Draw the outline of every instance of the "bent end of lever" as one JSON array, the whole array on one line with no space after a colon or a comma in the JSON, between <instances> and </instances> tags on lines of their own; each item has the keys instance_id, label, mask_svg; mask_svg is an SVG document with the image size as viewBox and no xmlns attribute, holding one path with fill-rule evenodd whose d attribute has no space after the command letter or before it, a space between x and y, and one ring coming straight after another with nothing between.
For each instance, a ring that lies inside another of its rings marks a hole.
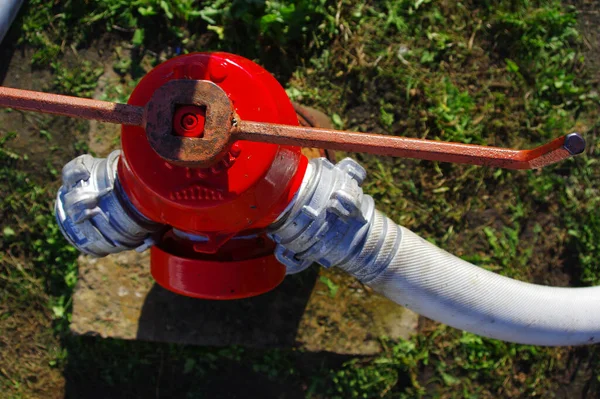
<instances>
[{"instance_id":1,"label":"bent end of lever","mask_svg":"<svg viewBox=\"0 0 600 399\"><path fill-rule=\"evenodd\" d=\"M561 161L584 152L586 144L584 138L578 133L571 133L567 135L556 139L551 142L531 150L525 150L526 155L521 169L538 169Z\"/></svg>"}]
</instances>

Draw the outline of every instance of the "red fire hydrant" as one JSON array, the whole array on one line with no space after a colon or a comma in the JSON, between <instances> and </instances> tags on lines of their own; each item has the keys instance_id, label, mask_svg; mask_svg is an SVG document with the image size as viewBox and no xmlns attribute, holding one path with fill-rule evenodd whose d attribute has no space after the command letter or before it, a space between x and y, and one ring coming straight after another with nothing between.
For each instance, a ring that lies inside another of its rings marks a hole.
<instances>
[{"instance_id":1,"label":"red fire hydrant","mask_svg":"<svg viewBox=\"0 0 600 399\"><path fill-rule=\"evenodd\" d=\"M249 297L271 290L281 282L285 275L285 267L273 257L274 243L265 236L265 228L274 222L290 202L299 187L307 164L298 147L243 141L235 142L216 164L207 168L193 168L174 165L161 158L150 146L143 127L122 126L122 154L118 169L118 177L124 191L136 209L149 219L170 227L151 249L151 272L156 281L165 288L188 296L224 299ZM298 125L297 115L283 88L266 70L245 58L225 53L196 53L169 60L155 68L143 78L130 97L129 104L145 106L156 90L169 81L179 79L207 80L213 82L225 91L240 117L247 120ZM174 110L173 127L175 135L194 137L203 135L206 110L196 106L184 105Z\"/></svg>"},{"instance_id":2,"label":"red fire hydrant","mask_svg":"<svg viewBox=\"0 0 600 399\"><path fill-rule=\"evenodd\" d=\"M151 249L151 272L157 282L167 289L189 296L217 299L243 298L263 293L277 286L287 273L302 271L314 262L326 267L338 267L396 302L433 319L486 336L528 344L561 345L597 343L600 333L600 318L593 316L600 297L599 287L570 289L536 286L496 275L441 250L376 210L374 200L360 188L366 176L365 168L349 157L334 165L323 157L307 161L295 144L387 155L518 169L539 168L584 152L585 139L574 132L531 150L517 150L296 126L298 122L294 109L282 88L265 70L248 60L224 53L181 56L157 67L143 79L130 98L129 105L114 104L7 89L0 90L0 104L123 124L121 153L117 151L104 160L82 155L65 166L56 206L57 220L66 237L81 251L100 256L129 249Z\"/></svg>"},{"instance_id":3,"label":"red fire hydrant","mask_svg":"<svg viewBox=\"0 0 600 399\"><path fill-rule=\"evenodd\" d=\"M332 196L327 209L306 208L307 217L323 228L294 237L295 226L288 226L285 241L278 256L283 265L272 256L276 245L266 236L267 231L293 202L307 172L307 160L295 144L354 150L364 150L382 155L396 155L438 160L510 167L518 169L544 166L583 151L584 141L578 134L571 134L533 150L521 151L324 129L298 128L298 116L283 88L266 70L244 57L223 53L197 53L172 59L151 70L135 88L127 105L59 97L49 102L44 94L6 92L8 105L38 110L42 102L47 112L68 114L122 124L122 151L101 160L85 155L70 162L63 170L63 184L57 198L57 219L66 237L83 252L99 256L136 248L141 250L151 247L151 272L158 283L170 290L193 297L226 299L249 297L271 290L281 282L286 274L307 267L299 259L325 250L321 238L333 238L326 248L333 246L349 231L348 215L357 213L352 202L360 199L361 191L346 185L345 178L362 183L362 167L348 162L337 164L340 174L317 191L316 197ZM290 242L302 246L306 241L311 243L305 254L289 251ZM340 262L350 246L358 243L340 241ZM338 181L341 192L328 192ZM317 257L323 265L331 262Z\"/></svg>"},{"instance_id":4,"label":"red fire hydrant","mask_svg":"<svg viewBox=\"0 0 600 399\"><path fill-rule=\"evenodd\" d=\"M122 125L122 155L110 157L103 167L85 166L83 162L67 164L63 173L64 186L58 198L57 213L62 228L73 243L88 253L99 255L138 246L141 237L147 244L151 234L151 272L156 281L165 288L187 296L216 299L229 299L249 297L269 291L282 282L287 270L273 255L275 244L266 237L265 229L272 224L290 203L301 184L308 163L299 147L237 140L208 167L190 167L166 160L158 154L149 142L146 131L143 127ZM257 64L240 56L224 53L195 53L174 58L156 67L141 80L129 99L129 104L145 107L157 90L172 80L212 81L225 92L237 115L244 120L293 125L298 125L298 116L284 90L274 77ZM195 105L173 103L171 134L192 140L204 136L205 125L218 116L208 108ZM82 176L93 175L95 170L106 171L102 181L111 178L112 168L116 169L115 188L116 202L125 203L125 211L100 212L98 204L106 197L95 192L92 204L80 209L85 185L80 172L81 168L88 170ZM83 216L74 216L78 224L69 223L68 214L74 208L100 230L97 241L107 241L115 246L107 250L86 250L77 239L91 241L90 232L81 234ZM130 230L137 230L130 244L122 245L125 237ZM99 225L98 219L107 221L104 227Z\"/></svg>"}]
</instances>

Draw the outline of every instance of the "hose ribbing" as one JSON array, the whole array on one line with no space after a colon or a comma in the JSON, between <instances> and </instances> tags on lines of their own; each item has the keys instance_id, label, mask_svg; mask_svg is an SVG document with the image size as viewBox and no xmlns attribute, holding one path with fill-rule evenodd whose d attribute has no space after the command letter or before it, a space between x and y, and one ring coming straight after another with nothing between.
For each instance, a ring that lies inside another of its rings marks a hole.
<instances>
[{"instance_id":1,"label":"hose ribbing","mask_svg":"<svg viewBox=\"0 0 600 399\"><path fill-rule=\"evenodd\" d=\"M454 327L488 337L525 344L546 345L578 345L598 342L600 335L600 287L578 288L563 288L535 285L515 280L493 273L462 260L431 244L404 227L400 227L400 242L387 267L376 276L358 277L378 292L399 304L427 317Z\"/></svg>"},{"instance_id":2,"label":"hose ribbing","mask_svg":"<svg viewBox=\"0 0 600 399\"><path fill-rule=\"evenodd\" d=\"M276 255L293 272L300 270L315 262L327 267L337 266L397 303L425 316L457 328L485 336L519 343L542 345L574 345L596 343L600 338L600 287L582 288L559 288L530 284L501 276L466 262L431 244L374 209L372 199L359 189L366 172L355 162L347 158L334 167L326 159L311 160L313 171L304 181L294 204L273 227L272 236L278 244Z\"/></svg>"}]
</instances>

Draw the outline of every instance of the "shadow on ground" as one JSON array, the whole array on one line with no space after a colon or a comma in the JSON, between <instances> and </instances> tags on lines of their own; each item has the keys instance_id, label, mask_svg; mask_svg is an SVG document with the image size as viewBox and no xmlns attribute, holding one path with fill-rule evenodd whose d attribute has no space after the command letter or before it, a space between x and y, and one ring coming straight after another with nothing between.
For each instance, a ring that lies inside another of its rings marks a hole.
<instances>
[{"instance_id":1,"label":"shadow on ground","mask_svg":"<svg viewBox=\"0 0 600 399\"><path fill-rule=\"evenodd\" d=\"M239 348L196 348L183 346L87 337L72 337L65 342L69 354L64 374L66 381L65 398L145 398L149 397L166 398L254 398L305 398L308 392L319 393L328 390L327 375L328 370L337 368L354 357L329 353L300 353L289 349L277 351L246 350Z\"/></svg>"},{"instance_id":2,"label":"shadow on ground","mask_svg":"<svg viewBox=\"0 0 600 399\"><path fill-rule=\"evenodd\" d=\"M138 324L137 339L157 342L200 343L204 345L242 345L259 348L285 347L290 348L295 346L298 327L317 278L317 270L313 268L305 274L286 278L275 290L252 298L223 301L195 299L176 294L161 287L155 283L145 298Z\"/></svg>"},{"instance_id":3,"label":"shadow on ground","mask_svg":"<svg viewBox=\"0 0 600 399\"><path fill-rule=\"evenodd\" d=\"M370 357L324 352L309 352L298 348L304 343L299 337L299 327L318 276L318 269L310 268L303 273L287 277L281 285L274 290L254 298L234 301L219 301L201 300L177 295L154 284L144 300L135 340L106 339L98 336L63 335L63 346L66 350L64 374L66 398L126 398L135 397L196 398L200 397L221 398L255 397L279 398L329 397L334 389L332 382L335 372L350 360L359 362ZM403 389L410 381L409 376L399 376L400 383L394 389ZM343 326L338 326L338 340L348 339ZM94 284L87 276L83 278L87 284ZM304 340L318 340L318 337L303 337ZM327 323L326 319L315 322ZM355 345L365 344L359 341Z\"/></svg>"}]
</instances>

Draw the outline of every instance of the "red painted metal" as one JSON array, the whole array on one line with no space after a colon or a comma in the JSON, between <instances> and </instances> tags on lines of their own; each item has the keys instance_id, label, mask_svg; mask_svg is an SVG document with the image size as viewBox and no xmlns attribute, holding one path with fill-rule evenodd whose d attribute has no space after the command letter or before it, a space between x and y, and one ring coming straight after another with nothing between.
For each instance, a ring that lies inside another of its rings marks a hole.
<instances>
[{"instance_id":1,"label":"red painted metal","mask_svg":"<svg viewBox=\"0 0 600 399\"><path fill-rule=\"evenodd\" d=\"M119 180L126 194L137 209L150 219L204 239L193 242L176 238L169 231L160 244L151 250L153 276L165 288L190 296L221 299L251 296L271 289L283 280L285 268L274 259L272 246L258 246L250 252L245 246L254 241L242 240L237 237L262 233L289 204L299 187L308 162L300 153L300 147L242 141L233 143L219 161L206 168L192 168L165 161L153 149L143 128L138 126L122 126L122 144L123 154L118 170ZM237 115L247 120L283 124L298 124L296 113L284 90L273 77L260 66L239 56L223 53L196 53L175 58L156 67L143 78L132 94L128 104L144 108L157 90L173 80L211 80L226 93ZM202 112L192 112L184 106L175 109L173 121L176 134L186 129L176 127L188 113L199 118ZM203 140L195 137L187 140Z\"/></svg>"},{"instance_id":2,"label":"red painted metal","mask_svg":"<svg viewBox=\"0 0 600 399\"><path fill-rule=\"evenodd\" d=\"M195 252L193 242L176 238L171 231L165 235L159 245L151 247L151 271L154 279L162 286L181 295L210 299L234 299L245 298L258 295L271 290L281 283L285 276L285 267L278 262L272 254L274 249L274 243L263 234L254 237L236 238L225 243L219 252L213 255L200 254Z\"/></svg>"},{"instance_id":3,"label":"red painted metal","mask_svg":"<svg viewBox=\"0 0 600 399\"><path fill-rule=\"evenodd\" d=\"M176 109L173 122L173 127L178 135L186 137L194 137L203 138L204 127L206 116L206 110L200 107L191 105L187 105L185 106L181 106Z\"/></svg>"}]
</instances>

